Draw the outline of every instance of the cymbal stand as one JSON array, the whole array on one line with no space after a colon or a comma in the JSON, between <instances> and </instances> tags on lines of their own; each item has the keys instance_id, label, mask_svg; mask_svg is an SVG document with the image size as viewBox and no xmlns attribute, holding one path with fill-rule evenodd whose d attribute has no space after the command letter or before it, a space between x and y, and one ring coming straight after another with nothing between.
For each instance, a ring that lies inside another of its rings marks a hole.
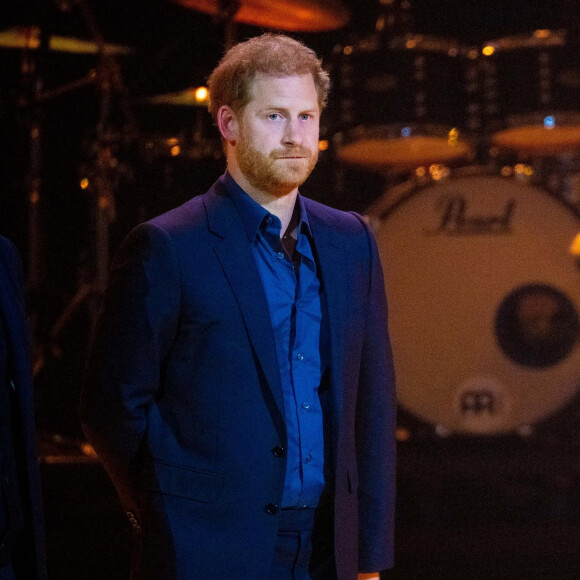
<instances>
[{"instance_id":1,"label":"cymbal stand","mask_svg":"<svg viewBox=\"0 0 580 580\"><path fill-rule=\"evenodd\" d=\"M219 0L218 16L217 19L225 24L225 49L228 50L237 43L237 34L235 18L241 6L241 0Z\"/></svg>"},{"instance_id":2,"label":"cymbal stand","mask_svg":"<svg viewBox=\"0 0 580 580\"><path fill-rule=\"evenodd\" d=\"M26 178L26 189L28 210L27 225L27 241L28 245L26 291L31 304L29 311L29 322L33 344L33 362L34 368L42 368L44 357L36 339L38 331L39 321L37 304L41 285L44 277L44 264L42 247L41 218L42 154L42 133L40 104L43 85L39 62L44 56L48 48L48 38L45 34L41 34L37 59L33 58L34 53L26 42L21 54L20 68L22 93L18 96L17 107L26 113L29 143L28 154L28 172Z\"/></svg>"},{"instance_id":3,"label":"cymbal stand","mask_svg":"<svg viewBox=\"0 0 580 580\"><path fill-rule=\"evenodd\" d=\"M95 77L100 91L99 118L97 122L93 161L84 168L84 176L85 188L95 196L94 213L94 271L93 276L81 273L77 291L55 322L51 334L51 351L59 359L62 355L59 339L64 328L83 303L87 302L92 330L108 284L110 260L109 236L110 226L116 219L116 204L114 196L119 169L119 164L114 152L116 133L110 122L113 98L113 94L119 94L122 111L125 122L124 133L128 133L130 139L134 134L135 122L129 106L128 90L124 84L119 66L112 54L106 54L104 40L85 0L74 0L80 9L87 27L98 46L99 64Z\"/></svg>"}]
</instances>

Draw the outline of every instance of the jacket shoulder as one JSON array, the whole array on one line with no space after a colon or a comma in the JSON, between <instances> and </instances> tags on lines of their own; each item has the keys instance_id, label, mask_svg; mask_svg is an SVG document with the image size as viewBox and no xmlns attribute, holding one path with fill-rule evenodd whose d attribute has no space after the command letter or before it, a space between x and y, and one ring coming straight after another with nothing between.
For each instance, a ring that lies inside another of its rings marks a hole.
<instances>
[{"instance_id":1,"label":"jacket shoulder","mask_svg":"<svg viewBox=\"0 0 580 580\"><path fill-rule=\"evenodd\" d=\"M208 214L208 210L216 204L220 204L222 199L227 198L227 190L219 178L210 188L207 192L190 199L181 205L149 220L137 226L137 229L161 229L173 239L177 239L183 236L188 236L205 233L209 230Z\"/></svg>"},{"instance_id":2,"label":"jacket shoulder","mask_svg":"<svg viewBox=\"0 0 580 580\"><path fill-rule=\"evenodd\" d=\"M360 236L366 238L370 231L368 226L363 217L355 211L345 211L334 208L308 198L303 199L309 219L313 219L324 223L334 231L337 235L349 238Z\"/></svg>"}]
</instances>

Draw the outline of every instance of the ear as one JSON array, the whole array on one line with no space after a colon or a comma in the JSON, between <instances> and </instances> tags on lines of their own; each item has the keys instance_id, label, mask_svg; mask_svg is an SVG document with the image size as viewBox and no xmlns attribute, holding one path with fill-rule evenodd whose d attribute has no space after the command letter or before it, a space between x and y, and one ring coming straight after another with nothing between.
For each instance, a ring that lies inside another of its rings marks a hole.
<instances>
[{"instance_id":1,"label":"ear","mask_svg":"<svg viewBox=\"0 0 580 580\"><path fill-rule=\"evenodd\" d=\"M220 107L217 113L217 125L222 136L231 146L235 145L238 137L239 123L237 116L231 107L224 105Z\"/></svg>"}]
</instances>

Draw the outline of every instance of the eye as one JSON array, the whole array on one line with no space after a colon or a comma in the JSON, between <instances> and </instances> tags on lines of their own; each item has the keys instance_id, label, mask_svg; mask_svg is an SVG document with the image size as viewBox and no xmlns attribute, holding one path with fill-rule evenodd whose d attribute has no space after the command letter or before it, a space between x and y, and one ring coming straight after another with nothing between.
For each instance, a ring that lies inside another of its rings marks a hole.
<instances>
[{"instance_id":1,"label":"eye","mask_svg":"<svg viewBox=\"0 0 580 580\"><path fill-rule=\"evenodd\" d=\"M282 119L282 117L280 113L274 112L269 114L268 113L268 118L272 120L278 120Z\"/></svg>"},{"instance_id":2,"label":"eye","mask_svg":"<svg viewBox=\"0 0 580 580\"><path fill-rule=\"evenodd\" d=\"M308 113L304 113L299 116L299 118L302 120L308 120L312 118L313 116L312 114Z\"/></svg>"}]
</instances>

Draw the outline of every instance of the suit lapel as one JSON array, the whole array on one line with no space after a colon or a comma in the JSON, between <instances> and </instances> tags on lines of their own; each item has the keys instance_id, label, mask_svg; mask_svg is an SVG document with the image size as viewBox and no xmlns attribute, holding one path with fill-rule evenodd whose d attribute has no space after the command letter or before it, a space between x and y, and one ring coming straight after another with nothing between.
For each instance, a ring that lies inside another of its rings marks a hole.
<instances>
[{"instance_id":1,"label":"suit lapel","mask_svg":"<svg viewBox=\"0 0 580 580\"><path fill-rule=\"evenodd\" d=\"M283 421L284 409L283 397L275 343L267 301L255 259L240 217L224 186L218 182L217 188L210 191L204 200L208 216L210 230L221 238L214 248L215 252L238 303L250 341L267 383L270 387L271 393L263 393L271 398L277 409L279 417L282 421L281 428L285 432Z\"/></svg>"},{"instance_id":2,"label":"suit lapel","mask_svg":"<svg viewBox=\"0 0 580 580\"><path fill-rule=\"evenodd\" d=\"M347 299L344 291L345 265L343 258L345 254L344 241L337 236L331 221L317 211L316 205L309 203L309 199L304 199L308 214L309 223L312 231L317 259L323 286L327 310L330 359L330 375L334 413L334 434L337 438L337 428L341 423L343 408L343 380L340 363L345 355L344 350L344 339L345 333L344 318L348 310Z\"/></svg>"}]
</instances>

